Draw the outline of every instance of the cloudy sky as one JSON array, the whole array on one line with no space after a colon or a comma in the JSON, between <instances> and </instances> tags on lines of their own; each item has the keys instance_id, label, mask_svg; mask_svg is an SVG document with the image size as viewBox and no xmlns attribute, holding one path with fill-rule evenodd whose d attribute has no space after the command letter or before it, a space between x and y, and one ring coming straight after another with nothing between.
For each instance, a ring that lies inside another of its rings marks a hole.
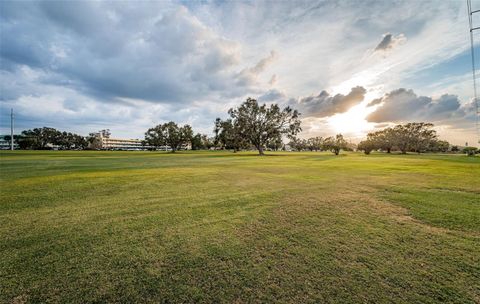
<instances>
[{"instance_id":1,"label":"cloudy sky","mask_svg":"<svg viewBox=\"0 0 480 304\"><path fill-rule=\"evenodd\" d=\"M211 134L215 117L225 117L228 109L239 104L249 96L265 103L277 103L294 107L302 113L304 136L327 135L341 132L356 142L366 132L401 122L426 121L435 123L442 138L457 144L476 141L474 105L472 101L472 87L468 23L465 1L433 1L268 1L200 2L186 1L98 2L94 1L60 2L0 2L1 45L0 87L1 133L9 133L9 108L15 109L17 130L45 126L86 134L101 129L110 128L114 137L142 138L147 128L171 120L192 125L196 131Z\"/></svg>"}]
</instances>

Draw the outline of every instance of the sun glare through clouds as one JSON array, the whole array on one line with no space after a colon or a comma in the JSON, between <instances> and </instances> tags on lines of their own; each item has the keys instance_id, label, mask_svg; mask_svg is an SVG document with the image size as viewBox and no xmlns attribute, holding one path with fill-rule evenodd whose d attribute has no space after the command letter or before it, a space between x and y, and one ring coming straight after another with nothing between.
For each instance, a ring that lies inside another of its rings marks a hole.
<instances>
[{"instance_id":1,"label":"sun glare through clouds","mask_svg":"<svg viewBox=\"0 0 480 304\"><path fill-rule=\"evenodd\" d=\"M367 106L372 100L381 96L381 92L375 89L370 89L366 94L363 102L349 109L347 112L335 114L327 119L327 123L335 132L344 134L349 137L360 137L364 136L369 132L374 129L375 123L368 122L366 118L369 114L375 111L379 105Z\"/></svg>"},{"instance_id":2,"label":"sun glare through clouds","mask_svg":"<svg viewBox=\"0 0 480 304\"><path fill-rule=\"evenodd\" d=\"M365 135L368 131L372 130L375 124L367 121L366 118L368 114L372 113L375 109L375 107L367 107L367 103L362 103L358 105L351 108L351 109L344 113L337 114L330 117L327 121L330 126L338 133L347 134L353 136L361 136Z\"/></svg>"}]
</instances>

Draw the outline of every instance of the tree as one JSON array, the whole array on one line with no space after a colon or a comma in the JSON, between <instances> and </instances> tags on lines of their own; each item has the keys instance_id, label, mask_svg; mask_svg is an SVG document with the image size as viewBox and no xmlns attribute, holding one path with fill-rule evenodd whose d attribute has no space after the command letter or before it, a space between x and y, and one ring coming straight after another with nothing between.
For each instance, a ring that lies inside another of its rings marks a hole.
<instances>
[{"instance_id":1,"label":"tree","mask_svg":"<svg viewBox=\"0 0 480 304\"><path fill-rule=\"evenodd\" d=\"M171 121L167 123L159 125L153 128L148 129L145 135L145 142L151 146L155 149L161 146L170 146L173 153L179 149L183 145L191 142L193 136L193 132L192 128L188 125L184 125L183 127L180 127L175 123Z\"/></svg>"},{"instance_id":2,"label":"tree","mask_svg":"<svg viewBox=\"0 0 480 304\"><path fill-rule=\"evenodd\" d=\"M306 149L307 149L307 142L305 139L301 139L296 137L292 137L289 143L289 145L293 150L298 151L302 151Z\"/></svg>"},{"instance_id":3,"label":"tree","mask_svg":"<svg viewBox=\"0 0 480 304\"><path fill-rule=\"evenodd\" d=\"M442 152L444 153L449 151L450 147L450 145L448 141L440 140L435 140L437 141L432 141L431 147L429 149L430 151L437 152Z\"/></svg>"},{"instance_id":4,"label":"tree","mask_svg":"<svg viewBox=\"0 0 480 304\"><path fill-rule=\"evenodd\" d=\"M90 133L86 140L88 144L88 148L92 149L97 150L102 148L102 141L99 136L98 137L96 133Z\"/></svg>"},{"instance_id":5,"label":"tree","mask_svg":"<svg viewBox=\"0 0 480 304\"><path fill-rule=\"evenodd\" d=\"M357 147L358 150L364 151L364 153L368 155L368 154L372 153L370 152L376 149L375 142L374 143L371 139L367 139L365 140L360 142Z\"/></svg>"},{"instance_id":6,"label":"tree","mask_svg":"<svg viewBox=\"0 0 480 304\"><path fill-rule=\"evenodd\" d=\"M216 118L215 122L214 123L214 130L213 130L215 135L214 136L214 145L216 149L219 147L223 147L223 141L222 143L220 138L221 126L221 121L223 121L219 118Z\"/></svg>"},{"instance_id":7,"label":"tree","mask_svg":"<svg viewBox=\"0 0 480 304\"><path fill-rule=\"evenodd\" d=\"M309 138L307 141L307 148L311 151L318 151L322 150L323 140L323 138L321 137L312 137L314 138Z\"/></svg>"},{"instance_id":8,"label":"tree","mask_svg":"<svg viewBox=\"0 0 480 304\"><path fill-rule=\"evenodd\" d=\"M47 149L49 144L53 144L56 140L57 132L54 128L44 127L42 128L35 128L32 130L26 130L21 132L28 144L28 149L36 149L38 150Z\"/></svg>"},{"instance_id":9,"label":"tree","mask_svg":"<svg viewBox=\"0 0 480 304\"><path fill-rule=\"evenodd\" d=\"M192 146L192 150L211 149L209 148L213 146L213 142L209 139L207 135L198 133L194 136L193 135L191 142Z\"/></svg>"},{"instance_id":10,"label":"tree","mask_svg":"<svg viewBox=\"0 0 480 304\"><path fill-rule=\"evenodd\" d=\"M368 146L373 145L373 149L379 149L390 153L391 149L399 150L404 154L410 151L419 153L428 151L439 152L447 152L451 146L447 141L438 140L436 132L433 128L434 125L430 123L418 122L420 123L414 122L401 125L397 125L392 128L387 128L383 130L367 134ZM459 147L452 147L452 151L455 151ZM366 143L362 143L362 147L364 148Z\"/></svg>"},{"instance_id":11,"label":"tree","mask_svg":"<svg viewBox=\"0 0 480 304\"><path fill-rule=\"evenodd\" d=\"M338 134L334 137L326 137L323 143L323 149L325 150L329 150L336 155L339 155L341 149L345 149L346 148L348 144L346 140L344 138L342 134Z\"/></svg>"},{"instance_id":12,"label":"tree","mask_svg":"<svg viewBox=\"0 0 480 304\"><path fill-rule=\"evenodd\" d=\"M374 149L378 149L388 152L386 153L391 153L391 151L394 146L394 134L392 128L386 128L386 129L379 131L374 132L367 135L367 140L372 144Z\"/></svg>"},{"instance_id":13,"label":"tree","mask_svg":"<svg viewBox=\"0 0 480 304\"><path fill-rule=\"evenodd\" d=\"M260 155L264 155L264 149L269 141L282 136L293 137L301 131L299 115L298 111L287 107L282 110L278 105L273 104L268 107L264 104L260 106L255 99L249 98L244 103L237 108L229 110L235 134L240 138L256 147Z\"/></svg>"},{"instance_id":14,"label":"tree","mask_svg":"<svg viewBox=\"0 0 480 304\"><path fill-rule=\"evenodd\" d=\"M463 150L463 152L467 154L469 156L473 156L478 152L476 147L465 147Z\"/></svg>"},{"instance_id":15,"label":"tree","mask_svg":"<svg viewBox=\"0 0 480 304\"><path fill-rule=\"evenodd\" d=\"M64 150L77 149L84 149L87 147L88 143L85 137L72 133L63 131L65 132L59 132L57 133L54 141L53 144L58 145L60 149Z\"/></svg>"},{"instance_id":16,"label":"tree","mask_svg":"<svg viewBox=\"0 0 480 304\"><path fill-rule=\"evenodd\" d=\"M19 137L17 141L18 144L20 149L26 149L24 150L31 149L35 149L36 147L36 138L33 136L28 135L24 133L26 131L22 131L22 133Z\"/></svg>"},{"instance_id":17,"label":"tree","mask_svg":"<svg viewBox=\"0 0 480 304\"><path fill-rule=\"evenodd\" d=\"M436 131L431 129L434 125L430 123L422 123L424 122L417 123L409 123L402 125L398 125L393 128L394 144L404 155L408 151L413 151L419 153L427 150L430 145L437 139Z\"/></svg>"},{"instance_id":18,"label":"tree","mask_svg":"<svg viewBox=\"0 0 480 304\"><path fill-rule=\"evenodd\" d=\"M26 130L22 131L22 138L19 142L20 148L40 150L50 148L47 146L55 144L58 140L58 131L56 129L48 127L44 127L42 128L35 128L32 130Z\"/></svg>"},{"instance_id":19,"label":"tree","mask_svg":"<svg viewBox=\"0 0 480 304\"><path fill-rule=\"evenodd\" d=\"M280 136L270 139L267 143L267 147L272 150L274 151L278 151L278 150L282 149L283 145L283 141L281 136Z\"/></svg>"},{"instance_id":20,"label":"tree","mask_svg":"<svg viewBox=\"0 0 480 304\"><path fill-rule=\"evenodd\" d=\"M357 150L357 144L356 144L352 142L347 142L346 146L342 149L345 151L353 151Z\"/></svg>"},{"instance_id":21,"label":"tree","mask_svg":"<svg viewBox=\"0 0 480 304\"><path fill-rule=\"evenodd\" d=\"M204 149L204 147L202 141L202 135L199 133L196 134L196 135L192 137L191 143L192 147L192 150L199 150Z\"/></svg>"},{"instance_id":22,"label":"tree","mask_svg":"<svg viewBox=\"0 0 480 304\"><path fill-rule=\"evenodd\" d=\"M413 134L412 147L414 152L420 153L423 152L428 151L431 147L437 145L438 137L435 130L431 129L434 125L431 123L421 123L412 123L405 125L408 130ZM447 144L447 150L448 148L448 142Z\"/></svg>"},{"instance_id":23,"label":"tree","mask_svg":"<svg viewBox=\"0 0 480 304\"><path fill-rule=\"evenodd\" d=\"M201 138L203 146L206 148L204 149L210 149L215 146L214 140L215 139L207 136L208 135L203 134Z\"/></svg>"},{"instance_id":24,"label":"tree","mask_svg":"<svg viewBox=\"0 0 480 304\"><path fill-rule=\"evenodd\" d=\"M64 150L75 149L85 149L88 143L85 137L77 134L63 131L62 132L53 128L47 127L35 128L32 130L25 130L21 132L21 135L16 135L15 138L21 150L22 149L35 149L39 150L46 149L50 149L54 146L59 146L57 147Z\"/></svg>"},{"instance_id":25,"label":"tree","mask_svg":"<svg viewBox=\"0 0 480 304\"><path fill-rule=\"evenodd\" d=\"M22 147L21 143L24 141L24 136L21 134L16 134L18 135L13 135L14 141L19 147L21 149L26 149L26 147ZM11 141L11 135L5 135L4 140L8 142L10 147Z\"/></svg>"},{"instance_id":26,"label":"tree","mask_svg":"<svg viewBox=\"0 0 480 304\"><path fill-rule=\"evenodd\" d=\"M74 144L77 149L81 149L83 150L87 148L88 147L88 143L85 137L80 135L75 134L74 139Z\"/></svg>"},{"instance_id":27,"label":"tree","mask_svg":"<svg viewBox=\"0 0 480 304\"><path fill-rule=\"evenodd\" d=\"M243 148L249 147L245 139L240 132L239 126L236 122L231 119L223 120L217 118L215 122L215 127L214 131L215 135L215 143L223 149L232 149L236 152Z\"/></svg>"}]
</instances>

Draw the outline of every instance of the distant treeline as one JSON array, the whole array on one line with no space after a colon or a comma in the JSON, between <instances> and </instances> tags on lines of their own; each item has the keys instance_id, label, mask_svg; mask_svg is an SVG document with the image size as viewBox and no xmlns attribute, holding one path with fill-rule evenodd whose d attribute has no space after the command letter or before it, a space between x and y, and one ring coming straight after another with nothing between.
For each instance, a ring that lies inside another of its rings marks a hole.
<instances>
[{"instance_id":1,"label":"distant treeline","mask_svg":"<svg viewBox=\"0 0 480 304\"><path fill-rule=\"evenodd\" d=\"M360 150L368 154L374 151L383 151L387 153L398 151L404 154L408 152L460 152L459 147L450 145L447 141L439 140L438 136L431 123L417 122L398 125L368 134L366 139L362 141L357 145L347 142L341 134L324 138L320 137L305 139L300 139L296 137L301 130L300 112L287 107L282 109L277 105L259 105L255 99L248 98L243 104L228 111L230 117L225 120L217 118L214 123L214 136L209 138L206 134L194 133L190 125L179 126L174 122L161 124L147 130L143 144L146 149L154 150L168 146L174 152L190 144L192 150L211 149L229 149L234 151L247 150L257 150L261 156L265 150L330 151L337 155L343 150ZM86 137L68 132L62 132L52 128L45 127L22 131L21 135L15 136L16 141L21 149L49 149L53 147L66 150L75 149L103 149L97 133L92 133ZM472 155L479 151L473 147L462 148L462 152ZM284 138L289 139L288 145L284 144Z\"/></svg>"},{"instance_id":2,"label":"distant treeline","mask_svg":"<svg viewBox=\"0 0 480 304\"><path fill-rule=\"evenodd\" d=\"M64 132L48 127L41 128L35 128L32 130L23 130L20 135L14 135L14 139L20 149L42 150L51 149L54 147L58 147L58 149L69 150L83 150L88 148L89 144L89 138L73 133L62 131ZM11 136L5 136L5 140L10 140Z\"/></svg>"},{"instance_id":3,"label":"distant treeline","mask_svg":"<svg viewBox=\"0 0 480 304\"><path fill-rule=\"evenodd\" d=\"M419 122L421 123L410 123L398 125L374 132L368 134L366 139L362 141L357 145L346 142L341 134L334 137L326 137L328 138L317 137L306 139L292 139L289 144L291 148L297 151L331 151L338 155L340 150L362 150L365 154L369 154L373 151L382 151L388 153L395 151L403 153L412 152L420 153L429 152L460 152L459 146L451 145L446 141L439 140L435 130L432 129L434 125L430 123ZM475 153L477 149L473 147L466 147L460 151L469 154Z\"/></svg>"},{"instance_id":4,"label":"distant treeline","mask_svg":"<svg viewBox=\"0 0 480 304\"><path fill-rule=\"evenodd\" d=\"M436 131L432 129L434 125L430 123L409 123L401 125L397 125L392 128L386 128L380 131L367 134L367 138L358 144L358 149L363 151L367 154L374 150L381 150L389 153L392 151L399 151L404 154L408 152L415 152L419 153L426 152L447 152L453 149L458 151L458 147L452 146L446 141L442 140L439 140Z\"/></svg>"}]
</instances>

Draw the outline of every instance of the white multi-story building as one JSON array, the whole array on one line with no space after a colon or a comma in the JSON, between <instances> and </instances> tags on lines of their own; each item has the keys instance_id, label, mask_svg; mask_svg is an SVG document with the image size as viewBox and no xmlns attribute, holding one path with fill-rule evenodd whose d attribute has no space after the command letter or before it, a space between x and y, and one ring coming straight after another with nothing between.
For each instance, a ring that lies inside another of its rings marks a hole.
<instances>
[{"instance_id":1,"label":"white multi-story building","mask_svg":"<svg viewBox=\"0 0 480 304\"><path fill-rule=\"evenodd\" d=\"M129 139L109 138L102 138L102 147L103 149L114 150L144 150L147 148L142 144L142 140L136 139Z\"/></svg>"},{"instance_id":2,"label":"white multi-story building","mask_svg":"<svg viewBox=\"0 0 480 304\"><path fill-rule=\"evenodd\" d=\"M129 150L133 151L137 150L147 150L152 148L148 145L144 145L142 140L138 139L128 139L112 138L110 137L111 133L108 129L102 130L94 134L100 140L101 149L110 150ZM171 146L161 146L156 148L158 150L171 151ZM182 145L182 150L191 150L191 143Z\"/></svg>"},{"instance_id":3,"label":"white multi-story building","mask_svg":"<svg viewBox=\"0 0 480 304\"><path fill-rule=\"evenodd\" d=\"M138 139L128 139L112 138L110 137L111 133L108 129L94 133L97 138L98 138L101 149L110 150L145 150L149 147L143 145L142 140Z\"/></svg>"}]
</instances>

